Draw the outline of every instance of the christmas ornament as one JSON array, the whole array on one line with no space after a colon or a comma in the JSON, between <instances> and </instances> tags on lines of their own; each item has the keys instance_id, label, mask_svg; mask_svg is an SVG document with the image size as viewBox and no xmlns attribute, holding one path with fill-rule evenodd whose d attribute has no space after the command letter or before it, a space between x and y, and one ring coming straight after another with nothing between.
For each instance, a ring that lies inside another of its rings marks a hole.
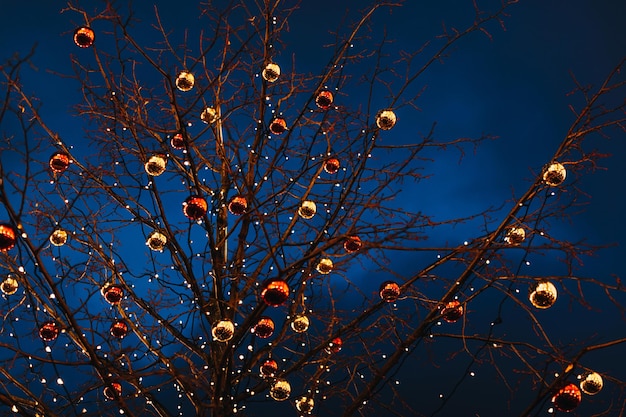
<instances>
[{"instance_id":1,"label":"christmas ornament","mask_svg":"<svg viewBox=\"0 0 626 417\"><path fill-rule=\"evenodd\" d=\"M86 48L92 46L95 40L95 33L91 28L86 26L82 26L77 28L74 32L73 39L76 45L82 48Z\"/></svg>"}]
</instances>

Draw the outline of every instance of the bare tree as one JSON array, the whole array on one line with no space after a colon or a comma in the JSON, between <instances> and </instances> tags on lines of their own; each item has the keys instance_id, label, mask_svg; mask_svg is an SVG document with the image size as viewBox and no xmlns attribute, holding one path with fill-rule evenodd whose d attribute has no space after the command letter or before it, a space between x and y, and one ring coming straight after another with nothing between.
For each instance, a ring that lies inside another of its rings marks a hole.
<instances>
[{"instance_id":1,"label":"bare tree","mask_svg":"<svg viewBox=\"0 0 626 417\"><path fill-rule=\"evenodd\" d=\"M427 169L434 151L465 153L491 137L441 139L434 124L423 133L407 127L410 137L393 137L401 125L410 125L422 92L418 81L461 40L502 24L514 0L487 11L474 4L475 19L465 28L444 27L443 32L413 50L398 52L387 38L376 39L375 21L403 12L401 1L384 1L346 13L319 73L302 72L299 59L283 42L298 7L275 0L204 3L198 10L202 31L184 30L155 10L150 24L139 21L131 9L113 2L92 11L71 1L63 11L81 22L73 35L77 50L63 78L79 85L82 100L74 108L85 131L83 140L75 140L46 120L38 99L20 79L33 54L11 57L2 68L2 142L0 146L0 198L4 223L0 226L1 308L4 321L0 338L0 401L7 410L27 416L109 415L150 416L257 416L272 413L331 415L435 415L451 406L455 393L480 370L494 377L490 389L502 395L497 414L532 415L542 410L571 411L606 384L611 400L600 402L595 415L624 414L625 375L607 370L597 374L589 357L622 345L626 338L597 338L590 324L587 340L552 340L544 311L558 302L596 310L608 302L624 313L624 289L618 276L611 282L577 275L579 261L598 248L552 234L551 223L575 214L587 194L577 186L584 173L594 171L603 155L587 142L600 135L624 137L623 61L596 87L576 83L574 121L550 160L535 168L526 190L502 199L502 206L444 221L400 202L401 189L430 180ZM461 372L448 377L449 392L424 407L413 395L446 366L442 359L461 365ZM475 237L459 245L429 240L437 229L474 224ZM524 272L528 256L560 257L560 266L537 276ZM397 375L412 369L427 373L408 377L408 384L399 384Z\"/></svg>"}]
</instances>

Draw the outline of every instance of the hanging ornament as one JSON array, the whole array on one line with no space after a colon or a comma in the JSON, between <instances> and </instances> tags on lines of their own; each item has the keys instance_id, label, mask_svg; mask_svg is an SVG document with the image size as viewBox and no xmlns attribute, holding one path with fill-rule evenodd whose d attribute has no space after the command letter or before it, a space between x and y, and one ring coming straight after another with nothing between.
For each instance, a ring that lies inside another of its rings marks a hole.
<instances>
[{"instance_id":1,"label":"hanging ornament","mask_svg":"<svg viewBox=\"0 0 626 417\"><path fill-rule=\"evenodd\" d=\"M122 394L122 388L121 384L117 382L112 382L111 385L104 388L103 393L106 398L110 400L114 400L116 398L120 397Z\"/></svg>"},{"instance_id":2,"label":"hanging ornament","mask_svg":"<svg viewBox=\"0 0 626 417\"><path fill-rule=\"evenodd\" d=\"M291 386L286 380L282 379L277 379L272 385L270 391L270 395L274 400L279 401L283 401L289 398L291 391Z\"/></svg>"},{"instance_id":3,"label":"hanging ornament","mask_svg":"<svg viewBox=\"0 0 626 417\"><path fill-rule=\"evenodd\" d=\"M116 305L120 303L124 296L124 291L122 287L118 284L106 283L101 289L101 293L105 300L112 305Z\"/></svg>"},{"instance_id":4,"label":"hanging ornament","mask_svg":"<svg viewBox=\"0 0 626 417\"><path fill-rule=\"evenodd\" d=\"M327 173L332 174L333 174L337 173L340 168L340 163L339 159L332 157L334 158L329 158L324 161L324 169Z\"/></svg>"},{"instance_id":5,"label":"hanging ornament","mask_svg":"<svg viewBox=\"0 0 626 417\"><path fill-rule=\"evenodd\" d=\"M581 393L579 389L576 385L570 383L559 390L557 392L552 398L552 402L557 410L565 412L569 412L574 410L580 403L582 399Z\"/></svg>"},{"instance_id":6,"label":"hanging ornament","mask_svg":"<svg viewBox=\"0 0 626 417\"><path fill-rule=\"evenodd\" d=\"M53 321L46 321L40 326L39 331L39 336L43 341L48 342L55 340L58 336L60 331L58 325Z\"/></svg>"},{"instance_id":7,"label":"hanging ornament","mask_svg":"<svg viewBox=\"0 0 626 417\"><path fill-rule=\"evenodd\" d=\"M86 26L78 27L74 32L73 39L76 45L82 48L86 48L92 46L95 40L95 32L91 28Z\"/></svg>"},{"instance_id":8,"label":"hanging ornament","mask_svg":"<svg viewBox=\"0 0 626 417\"><path fill-rule=\"evenodd\" d=\"M151 155L144 165L145 170L148 175L155 177L160 175L165 172L167 163L167 159L166 155L158 153L158 154Z\"/></svg>"},{"instance_id":9,"label":"hanging ornament","mask_svg":"<svg viewBox=\"0 0 626 417\"><path fill-rule=\"evenodd\" d=\"M329 342L327 348L326 346L325 351L329 354L335 354L341 351L343 343L342 339L340 337L336 337Z\"/></svg>"},{"instance_id":10,"label":"hanging ornament","mask_svg":"<svg viewBox=\"0 0 626 417\"><path fill-rule=\"evenodd\" d=\"M394 112L390 110L382 110L377 113L376 119L376 124L380 129L385 130L390 130L395 126L397 118Z\"/></svg>"},{"instance_id":11,"label":"hanging ornament","mask_svg":"<svg viewBox=\"0 0 626 417\"><path fill-rule=\"evenodd\" d=\"M316 206L315 202L308 200L304 200L298 210L298 214L303 218L305 219L309 219L313 218L316 213Z\"/></svg>"},{"instance_id":12,"label":"hanging ornament","mask_svg":"<svg viewBox=\"0 0 626 417\"><path fill-rule=\"evenodd\" d=\"M273 63L268 63L262 72L262 77L267 81L271 83L277 81L281 73L281 69L280 68L277 64Z\"/></svg>"},{"instance_id":13,"label":"hanging ornament","mask_svg":"<svg viewBox=\"0 0 626 417\"><path fill-rule=\"evenodd\" d=\"M62 151L58 151L51 155L49 162L49 166L52 171L56 173L62 173L67 170L71 162L70 155Z\"/></svg>"},{"instance_id":14,"label":"hanging ornament","mask_svg":"<svg viewBox=\"0 0 626 417\"><path fill-rule=\"evenodd\" d=\"M17 233L14 227L9 224L5 223L0 223L0 252L4 252L9 250L13 248L16 244L17 240Z\"/></svg>"},{"instance_id":15,"label":"hanging ornament","mask_svg":"<svg viewBox=\"0 0 626 417\"><path fill-rule=\"evenodd\" d=\"M449 323L453 323L457 321L462 317L464 310L463 306L458 300L454 300L449 302L442 308L441 312L441 316L445 321Z\"/></svg>"},{"instance_id":16,"label":"hanging ornament","mask_svg":"<svg viewBox=\"0 0 626 417\"><path fill-rule=\"evenodd\" d=\"M325 274L324 275L328 274L333 271L334 266L332 260L328 258L324 258L320 260L316 266L316 270L321 274Z\"/></svg>"},{"instance_id":17,"label":"hanging ornament","mask_svg":"<svg viewBox=\"0 0 626 417\"><path fill-rule=\"evenodd\" d=\"M163 251L167 243L167 237L163 234L157 231L153 231L148 237L146 241L146 245L153 251Z\"/></svg>"},{"instance_id":18,"label":"hanging ornament","mask_svg":"<svg viewBox=\"0 0 626 417\"><path fill-rule=\"evenodd\" d=\"M128 334L129 330L128 326L125 321L119 319L114 321L110 328L110 334L114 337L120 339L124 338L127 334Z\"/></svg>"},{"instance_id":19,"label":"hanging ornament","mask_svg":"<svg viewBox=\"0 0 626 417\"><path fill-rule=\"evenodd\" d=\"M251 332L258 336L258 337L263 339L271 337L275 329L275 325L273 321L270 317L264 316L259 319L259 320L256 324L252 329Z\"/></svg>"},{"instance_id":20,"label":"hanging ornament","mask_svg":"<svg viewBox=\"0 0 626 417\"><path fill-rule=\"evenodd\" d=\"M186 141L181 133L177 133L171 138L170 143L170 144L174 149L179 150L184 149Z\"/></svg>"},{"instance_id":21,"label":"hanging ornament","mask_svg":"<svg viewBox=\"0 0 626 417\"><path fill-rule=\"evenodd\" d=\"M198 220L202 218L206 214L208 209L208 205L205 199L199 196L195 195L187 198L183 203L183 212L185 216L192 220Z\"/></svg>"},{"instance_id":22,"label":"hanging ornament","mask_svg":"<svg viewBox=\"0 0 626 417\"><path fill-rule=\"evenodd\" d=\"M581 378L580 387L583 392L588 395L594 395L601 391L603 387L603 380L600 374L593 372L589 372L582 375Z\"/></svg>"},{"instance_id":23,"label":"hanging ornament","mask_svg":"<svg viewBox=\"0 0 626 417\"><path fill-rule=\"evenodd\" d=\"M297 333L303 333L307 331L309 327L310 323L309 319L306 315L302 314L301 314L296 316L293 320L290 325L293 331Z\"/></svg>"},{"instance_id":24,"label":"hanging ornament","mask_svg":"<svg viewBox=\"0 0 626 417\"><path fill-rule=\"evenodd\" d=\"M231 339L234 335L235 327L231 320L225 319L227 320L221 320L215 324L212 329L212 335L214 339L219 342L226 342Z\"/></svg>"},{"instance_id":25,"label":"hanging ornament","mask_svg":"<svg viewBox=\"0 0 626 417\"><path fill-rule=\"evenodd\" d=\"M287 124L284 118L280 117L275 117L270 123L269 128L270 132L276 135L279 135L283 133L287 130Z\"/></svg>"},{"instance_id":26,"label":"hanging ornament","mask_svg":"<svg viewBox=\"0 0 626 417\"><path fill-rule=\"evenodd\" d=\"M231 214L236 215L242 215L246 212L248 205L246 198L242 196L238 195L233 197L230 201L228 205L228 209Z\"/></svg>"},{"instance_id":27,"label":"hanging ornament","mask_svg":"<svg viewBox=\"0 0 626 417\"><path fill-rule=\"evenodd\" d=\"M315 102L318 107L323 110L328 110L333 103L334 99L333 95L330 91L326 90L319 91L315 99Z\"/></svg>"},{"instance_id":28,"label":"hanging ornament","mask_svg":"<svg viewBox=\"0 0 626 417\"><path fill-rule=\"evenodd\" d=\"M217 121L217 112L215 108L211 107L205 107L201 113L200 118L203 122L207 124L211 124Z\"/></svg>"},{"instance_id":29,"label":"hanging ornament","mask_svg":"<svg viewBox=\"0 0 626 417\"><path fill-rule=\"evenodd\" d=\"M313 410L314 406L314 402L313 398L305 396L302 396L295 401L295 404L298 411L305 414L311 414Z\"/></svg>"},{"instance_id":30,"label":"hanging ornament","mask_svg":"<svg viewBox=\"0 0 626 417\"><path fill-rule=\"evenodd\" d=\"M187 71L181 71L177 76L175 83L177 88L181 91L186 92L190 91L194 87L195 81L195 77L191 72Z\"/></svg>"},{"instance_id":31,"label":"hanging ornament","mask_svg":"<svg viewBox=\"0 0 626 417\"><path fill-rule=\"evenodd\" d=\"M389 303L396 301L400 295L401 292L400 287L396 282L392 281L386 281L381 284L379 292L381 299Z\"/></svg>"},{"instance_id":32,"label":"hanging ornament","mask_svg":"<svg viewBox=\"0 0 626 417\"><path fill-rule=\"evenodd\" d=\"M343 246L347 253L352 253L360 250L362 246L362 242L360 238L357 236L348 236L345 240Z\"/></svg>"},{"instance_id":33,"label":"hanging ornament","mask_svg":"<svg viewBox=\"0 0 626 417\"><path fill-rule=\"evenodd\" d=\"M267 378L274 378L278 370L278 364L275 360L271 359L267 359L261 364L260 369L260 373L262 377Z\"/></svg>"},{"instance_id":34,"label":"hanging ornament","mask_svg":"<svg viewBox=\"0 0 626 417\"><path fill-rule=\"evenodd\" d=\"M275 307L282 305L289 297L289 287L287 283L283 280L279 278L271 278L266 281L263 285L263 289L261 293L261 296L265 303L270 306Z\"/></svg>"},{"instance_id":35,"label":"hanging ornament","mask_svg":"<svg viewBox=\"0 0 626 417\"><path fill-rule=\"evenodd\" d=\"M63 246L67 241L68 237L68 233L64 230L59 228L59 229L54 230L49 239L50 242L55 246Z\"/></svg>"},{"instance_id":36,"label":"hanging ornament","mask_svg":"<svg viewBox=\"0 0 626 417\"><path fill-rule=\"evenodd\" d=\"M513 246L521 244L525 239L525 230L520 227L510 227L507 231L503 241L508 244Z\"/></svg>"},{"instance_id":37,"label":"hanging ornament","mask_svg":"<svg viewBox=\"0 0 626 417\"><path fill-rule=\"evenodd\" d=\"M0 290L6 295L12 295L16 293L19 287L19 284L14 274L7 274L0 284Z\"/></svg>"},{"instance_id":38,"label":"hanging ornament","mask_svg":"<svg viewBox=\"0 0 626 417\"><path fill-rule=\"evenodd\" d=\"M543 182L549 186L557 186L561 184L565 180L566 176L566 170L563 165L557 162L553 162L548 167L544 169L543 176Z\"/></svg>"},{"instance_id":39,"label":"hanging ornament","mask_svg":"<svg viewBox=\"0 0 626 417\"><path fill-rule=\"evenodd\" d=\"M552 306L555 302L557 298L557 290L555 286L550 282L545 280L541 280L533 283L529 289L529 299L532 305L537 308L542 309L546 309Z\"/></svg>"}]
</instances>

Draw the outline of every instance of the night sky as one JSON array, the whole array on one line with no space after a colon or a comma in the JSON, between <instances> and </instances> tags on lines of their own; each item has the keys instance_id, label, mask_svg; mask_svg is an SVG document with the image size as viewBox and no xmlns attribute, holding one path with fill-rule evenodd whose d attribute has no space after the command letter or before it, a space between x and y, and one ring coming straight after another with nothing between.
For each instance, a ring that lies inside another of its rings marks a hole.
<instances>
[{"instance_id":1,"label":"night sky","mask_svg":"<svg viewBox=\"0 0 626 417\"><path fill-rule=\"evenodd\" d=\"M575 88L572 75L583 84L597 85L626 54L626 2L622 0L528 0L511 7L503 29L495 23L488 26L492 39L481 33L474 33L448 51L449 56L434 64L415 85L416 90L425 89L417 102L420 112L398 111L399 123L393 134L400 143L427 133L435 122L437 138L489 135L498 137L461 156L457 151L435 152L423 171L433 177L415 184L406 183L396 202L398 206L424 211L438 221L478 213L489 208L503 207L493 216L503 216L554 153L574 118L568 105L580 106L580 97L567 94ZM62 136L80 148L83 125L69 113L80 97L76 85L52 73L69 71L70 54L79 54L71 40L74 27L82 23L77 15L58 13L64 2L37 0L28 2L3 2L0 20L0 56L3 60L15 53L25 54L36 44L32 70L23 73L23 85L41 98L43 116ZM601 168L576 184L589 195L584 212L566 221L555 221L550 233L576 241L584 238L591 244L613 245L584 260L578 275L606 279L613 274L625 277L626 237L624 182L626 178L626 134L615 132L614 138L595 138L587 145L611 156L601 161ZM416 48L441 31L442 26L461 27L474 19L470 0L421 1L408 0L402 8L381 12L375 18L369 34L374 40L385 34L392 43L386 52L391 55ZM327 29L335 29L344 16L343 5L357 11L362 0L304 1L290 23L281 57L286 68L293 64L298 70L315 73L325 67L330 51L321 46L333 40ZM436 351L427 356L411 356L398 376L403 392L416 407L423 401L431 407L422 411L431 415L437 394L447 392L465 370L450 368ZM501 402L476 404L470 399L478 392L499 391L493 384L493 375L479 375L439 415L486 416L502 416ZM186 1L135 1L139 17L151 21L152 2L158 5L166 25L177 31L197 25L196 2ZM481 220L453 228L444 228L429 239L433 246L456 245L481 234ZM584 311L565 305L553 324L554 339L569 340L576 323L587 320ZM623 357L626 347L621 346L596 359L598 370L626 376ZM603 338L624 336L624 320L612 315L590 326ZM408 275L415 262L428 261L417 255L400 254L392 258ZM590 415L602 411L602 406L611 400L600 393L596 404L586 405L579 415ZM539 274L541 268L549 269L553 259L533 259L529 273ZM521 400L533 398L527 387L519 387ZM360 92L356 82L349 100L358 100ZM439 371L430 375L431 361L438 362ZM367 280L367 273L357 273L353 279ZM489 9L496 2L477 2ZM352 22L356 16L353 11L347 19Z\"/></svg>"}]
</instances>

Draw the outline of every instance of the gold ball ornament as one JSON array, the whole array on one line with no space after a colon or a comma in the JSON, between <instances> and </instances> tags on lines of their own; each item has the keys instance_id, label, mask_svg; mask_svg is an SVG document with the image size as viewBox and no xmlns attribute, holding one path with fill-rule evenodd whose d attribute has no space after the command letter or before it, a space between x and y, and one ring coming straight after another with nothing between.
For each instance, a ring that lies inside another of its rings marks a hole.
<instances>
[{"instance_id":1,"label":"gold ball ornament","mask_svg":"<svg viewBox=\"0 0 626 417\"><path fill-rule=\"evenodd\" d=\"M143 166L147 174L154 177L159 176L165 172L167 163L167 159L166 155L162 154L155 154L150 156Z\"/></svg>"},{"instance_id":2,"label":"gold ball ornament","mask_svg":"<svg viewBox=\"0 0 626 417\"><path fill-rule=\"evenodd\" d=\"M281 71L280 66L275 63L268 63L264 69L263 68L262 75L263 79L271 83L277 81L281 73Z\"/></svg>"},{"instance_id":3,"label":"gold ball ornament","mask_svg":"<svg viewBox=\"0 0 626 417\"><path fill-rule=\"evenodd\" d=\"M307 331L309 327L310 323L310 319L305 315L301 314L295 317L292 321L290 325L293 331L297 333L303 333Z\"/></svg>"},{"instance_id":4,"label":"gold ball ornament","mask_svg":"<svg viewBox=\"0 0 626 417\"><path fill-rule=\"evenodd\" d=\"M146 245L153 251L163 251L167 243L167 237L162 233L158 231L153 231L148 237L146 241Z\"/></svg>"},{"instance_id":5,"label":"gold ball ornament","mask_svg":"<svg viewBox=\"0 0 626 417\"><path fill-rule=\"evenodd\" d=\"M176 86L179 90L183 92L187 92L194 88L195 82L195 77L191 72L187 71L181 71L177 76L175 82Z\"/></svg>"},{"instance_id":6,"label":"gold ball ornament","mask_svg":"<svg viewBox=\"0 0 626 417\"><path fill-rule=\"evenodd\" d=\"M49 239L52 245L57 246L62 246L67 242L68 238L68 233L64 230L59 228L59 229L54 230Z\"/></svg>"},{"instance_id":7,"label":"gold ball ornament","mask_svg":"<svg viewBox=\"0 0 626 417\"><path fill-rule=\"evenodd\" d=\"M272 385L270 389L270 395L274 400L279 401L283 401L289 398L291 391L291 386L286 380L282 379L277 379Z\"/></svg>"},{"instance_id":8,"label":"gold ball ornament","mask_svg":"<svg viewBox=\"0 0 626 417\"><path fill-rule=\"evenodd\" d=\"M590 395L594 395L601 391L603 387L603 379L599 373L593 372L589 372L581 376L580 387L583 393Z\"/></svg>"},{"instance_id":9,"label":"gold ball ornament","mask_svg":"<svg viewBox=\"0 0 626 417\"><path fill-rule=\"evenodd\" d=\"M327 258L324 258L320 260L316 266L316 270L321 274L326 275L333 271L334 265L331 259Z\"/></svg>"},{"instance_id":10,"label":"gold ball ornament","mask_svg":"<svg viewBox=\"0 0 626 417\"><path fill-rule=\"evenodd\" d=\"M212 329L212 335L214 339L219 342L226 342L231 339L234 335L235 327L231 320L221 320L215 324Z\"/></svg>"},{"instance_id":11,"label":"gold ball ornament","mask_svg":"<svg viewBox=\"0 0 626 417\"><path fill-rule=\"evenodd\" d=\"M563 183L566 177L566 171L565 167L561 164L557 162L553 162L545 168L542 177L544 183L550 186L558 186Z\"/></svg>"},{"instance_id":12,"label":"gold ball ornament","mask_svg":"<svg viewBox=\"0 0 626 417\"><path fill-rule=\"evenodd\" d=\"M305 396L302 396L295 401L296 409L300 412L306 414L311 414L314 408L315 403L314 402L313 398Z\"/></svg>"},{"instance_id":13,"label":"gold ball ornament","mask_svg":"<svg viewBox=\"0 0 626 417\"><path fill-rule=\"evenodd\" d=\"M520 227L510 227L507 231L504 238L504 242L509 245L514 246L521 244L525 240L526 234L524 229Z\"/></svg>"},{"instance_id":14,"label":"gold ball ornament","mask_svg":"<svg viewBox=\"0 0 626 417\"><path fill-rule=\"evenodd\" d=\"M551 282L544 280L535 282L530 286L529 291L529 300L533 306L539 309L546 309L551 307L556 301L558 295L556 287Z\"/></svg>"},{"instance_id":15,"label":"gold ball ornament","mask_svg":"<svg viewBox=\"0 0 626 417\"><path fill-rule=\"evenodd\" d=\"M308 200L304 200L298 210L298 215L304 219L310 219L314 217L316 213L316 203L312 201Z\"/></svg>"},{"instance_id":16,"label":"gold ball ornament","mask_svg":"<svg viewBox=\"0 0 626 417\"><path fill-rule=\"evenodd\" d=\"M0 290L6 295L12 295L16 293L19 287L18 281L13 274L7 274L0 284Z\"/></svg>"},{"instance_id":17,"label":"gold ball ornament","mask_svg":"<svg viewBox=\"0 0 626 417\"><path fill-rule=\"evenodd\" d=\"M390 110L382 110L377 113L376 119L376 125L382 130L389 130L393 128L396 124L397 118L394 112Z\"/></svg>"},{"instance_id":18,"label":"gold ball ornament","mask_svg":"<svg viewBox=\"0 0 626 417\"><path fill-rule=\"evenodd\" d=\"M211 124L217 121L217 112L215 108L211 107L205 107L201 113L200 118L203 122L207 124Z\"/></svg>"}]
</instances>

